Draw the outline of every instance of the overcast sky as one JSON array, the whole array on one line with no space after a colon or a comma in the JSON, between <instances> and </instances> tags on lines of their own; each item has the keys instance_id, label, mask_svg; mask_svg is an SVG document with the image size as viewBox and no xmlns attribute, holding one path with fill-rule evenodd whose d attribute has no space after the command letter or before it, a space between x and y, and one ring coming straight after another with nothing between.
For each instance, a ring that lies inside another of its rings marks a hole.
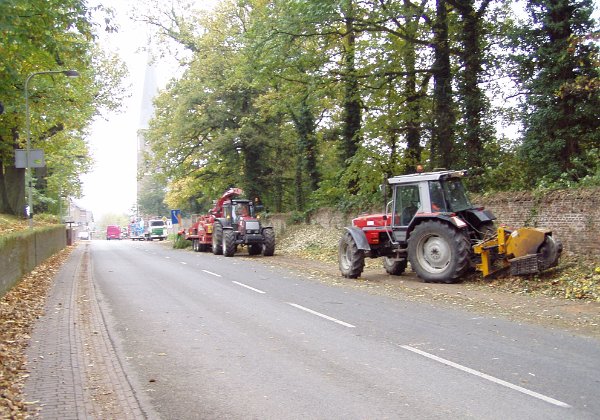
<instances>
[{"instance_id":1,"label":"overcast sky","mask_svg":"<svg viewBox=\"0 0 600 420\"><path fill-rule=\"evenodd\" d=\"M82 207L93 212L96 222L107 214L128 214L136 202L137 131L140 127L140 114L142 107L142 95L144 79L148 60L147 53L139 50L147 45L148 31L142 24L133 22L130 18L133 5L139 7L145 3L139 0L98 0L104 5L114 8L120 29L116 34L102 35L101 44L104 49L116 52L127 65L130 75L125 85L129 85L130 95L126 100L121 111L107 115L107 120L100 118L96 120L92 126L88 140L95 164L91 172L82 177L83 183L83 198L75 201ZM157 79L159 88L163 88L176 69L174 60L169 64L164 59L157 67ZM198 0L203 8L216 1Z\"/></svg>"}]
</instances>

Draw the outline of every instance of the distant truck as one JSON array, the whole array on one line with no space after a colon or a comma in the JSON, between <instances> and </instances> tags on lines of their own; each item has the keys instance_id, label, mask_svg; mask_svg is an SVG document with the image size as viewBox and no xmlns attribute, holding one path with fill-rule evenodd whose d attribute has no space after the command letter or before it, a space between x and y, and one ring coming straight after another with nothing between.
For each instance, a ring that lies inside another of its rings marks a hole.
<instances>
[{"instance_id":1,"label":"distant truck","mask_svg":"<svg viewBox=\"0 0 600 420\"><path fill-rule=\"evenodd\" d=\"M106 238L108 240L113 240L115 239L120 240L121 238L121 229L119 226L115 225L109 225L108 227L107 225Z\"/></svg>"},{"instance_id":2,"label":"distant truck","mask_svg":"<svg viewBox=\"0 0 600 420\"><path fill-rule=\"evenodd\" d=\"M130 239L135 241L136 240L141 241L146 240L146 238L144 234L144 224L143 219L136 221L131 220L133 221L129 224L128 231L129 229L128 235Z\"/></svg>"},{"instance_id":3,"label":"distant truck","mask_svg":"<svg viewBox=\"0 0 600 420\"><path fill-rule=\"evenodd\" d=\"M165 222L161 219L151 219L148 223L147 231L145 235L147 241L151 241L155 239L162 241L167 238L167 226Z\"/></svg>"}]
</instances>

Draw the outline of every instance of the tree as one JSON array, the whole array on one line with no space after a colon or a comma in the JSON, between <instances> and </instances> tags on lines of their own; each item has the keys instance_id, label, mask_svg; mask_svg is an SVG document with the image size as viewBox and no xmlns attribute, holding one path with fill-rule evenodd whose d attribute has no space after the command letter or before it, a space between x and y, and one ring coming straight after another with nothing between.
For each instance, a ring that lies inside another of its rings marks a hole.
<instances>
[{"instance_id":1,"label":"tree","mask_svg":"<svg viewBox=\"0 0 600 420\"><path fill-rule=\"evenodd\" d=\"M486 114L489 107L488 100L480 87L485 61L484 57L485 43L484 21L483 17L491 1L487 0L480 2L476 9L475 0L448 0L456 8L461 18L459 34L459 40L462 50L459 55L463 70L459 76L459 94L461 101L460 105L463 110L463 141L466 151L464 160L467 168L474 173L481 174L485 160L485 145L491 141L489 126L486 126ZM474 177L471 182L471 189L478 192L481 187L478 177Z\"/></svg>"},{"instance_id":2,"label":"tree","mask_svg":"<svg viewBox=\"0 0 600 420\"><path fill-rule=\"evenodd\" d=\"M600 106L599 59L599 46L588 39L596 28L591 16L593 5L592 0L540 0L528 2L527 9L530 19L521 30L519 40L523 52L517 57L520 67L518 77L528 92L523 106L524 138L520 153L527 163L527 169L533 185L540 180L551 182L562 180L567 183L580 180L598 170L598 145L600 141L600 121L596 115Z\"/></svg>"},{"instance_id":3,"label":"tree","mask_svg":"<svg viewBox=\"0 0 600 420\"><path fill-rule=\"evenodd\" d=\"M92 14L104 9L100 8L88 8L83 0L11 0L0 2L0 67L3 71L0 77L0 90L6 111L0 118L0 212L24 215L24 170L14 168L14 149L25 148L24 82L29 75L40 71L76 69L80 75L79 79L67 80L63 74L40 75L32 78L28 89L31 120L31 147L44 149L48 170L46 179L39 181L45 189L36 191L35 197L44 197L45 206L49 208L58 200L61 191L80 195L79 175L89 167L85 142L85 131L92 119L103 108L116 108L120 89L115 89L123 72L113 60L107 72L105 57L94 46L94 28ZM72 159L82 154L84 159ZM76 154L68 157L67 151Z\"/></svg>"},{"instance_id":4,"label":"tree","mask_svg":"<svg viewBox=\"0 0 600 420\"><path fill-rule=\"evenodd\" d=\"M450 49L448 33L448 6L446 0L436 0L436 12L433 30L434 34L434 62L432 70L434 83L433 100L434 105L433 112L433 127L430 148L430 160L433 167L452 168L457 160L455 153L456 148L455 129L456 118L453 100L453 93L450 57Z\"/></svg>"}]
</instances>

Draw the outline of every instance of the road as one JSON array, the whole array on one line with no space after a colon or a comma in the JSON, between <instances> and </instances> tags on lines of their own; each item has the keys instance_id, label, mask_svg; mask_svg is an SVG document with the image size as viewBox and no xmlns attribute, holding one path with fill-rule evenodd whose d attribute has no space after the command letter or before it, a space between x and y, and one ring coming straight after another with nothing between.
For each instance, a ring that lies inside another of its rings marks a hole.
<instances>
[{"instance_id":1,"label":"road","mask_svg":"<svg viewBox=\"0 0 600 420\"><path fill-rule=\"evenodd\" d=\"M451 308L369 294L359 288L331 285L308 278L305 274L270 265L267 257L225 257L173 249L159 242L95 241L88 243L91 271L102 313L117 354L136 393L163 419L182 419L403 419L471 418L484 419L600 419L600 344L599 340Z\"/></svg>"}]
</instances>

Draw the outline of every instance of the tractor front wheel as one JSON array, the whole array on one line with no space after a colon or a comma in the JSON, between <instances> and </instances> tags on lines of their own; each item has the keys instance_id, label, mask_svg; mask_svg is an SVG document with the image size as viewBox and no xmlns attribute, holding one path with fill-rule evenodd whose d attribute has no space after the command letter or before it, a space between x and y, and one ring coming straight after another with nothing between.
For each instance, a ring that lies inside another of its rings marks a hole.
<instances>
[{"instance_id":1,"label":"tractor front wheel","mask_svg":"<svg viewBox=\"0 0 600 420\"><path fill-rule=\"evenodd\" d=\"M359 249L355 241L350 232L346 231L340 240L338 250L339 267L343 277L354 279L360 277L365 265L365 261L364 250Z\"/></svg>"},{"instance_id":2,"label":"tractor front wheel","mask_svg":"<svg viewBox=\"0 0 600 420\"><path fill-rule=\"evenodd\" d=\"M275 251L275 234L273 228L264 228L263 231L263 256L273 256Z\"/></svg>"},{"instance_id":3,"label":"tractor front wheel","mask_svg":"<svg viewBox=\"0 0 600 420\"><path fill-rule=\"evenodd\" d=\"M469 268L469 255L470 244L468 238L462 231L455 229L444 223L437 221L429 221L417 225L408 239L408 254L411 266L418 276L425 282L434 282L455 283Z\"/></svg>"},{"instance_id":4,"label":"tractor front wheel","mask_svg":"<svg viewBox=\"0 0 600 420\"><path fill-rule=\"evenodd\" d=\"M259 255L262 251L262 245L260 244L251 244L248 248L248 254L252 256Z\"/></svg>"},{"instance_id":5,"label":"tractor front wheel","mask_svg":"<svg viewBox=\"0 0 600 420\"><path fill-rule=\"evenodd\" d=\"M388 257L383 257L383 263L384 267L387 273L391 275L400 275L404 273L407 267L407 259L398 261Z\"/></svg>"},{"instance_id":6,"label":"tractor front wheel","mask_svg":"<svg viewBox=\"0 0 600 420\"><path fill-rule=\"evenodd\" d=\"M235 253L236 249L235 238L235 233L232 229L228 229L223 231L223 255L227 257L232 257Z\"/></svg>"},{"instance_id":7,"label":"tractor front wheel","mask_svg":"<svg viewBox=\"0 0 600 420\"><path fill-rule=\"evenodd\" d=\"M212 240L212 251L214 255L222 255L223 251L223 230L222 226L219 222L215 222L213 227Z\"/></svg>"}]
</instances>

